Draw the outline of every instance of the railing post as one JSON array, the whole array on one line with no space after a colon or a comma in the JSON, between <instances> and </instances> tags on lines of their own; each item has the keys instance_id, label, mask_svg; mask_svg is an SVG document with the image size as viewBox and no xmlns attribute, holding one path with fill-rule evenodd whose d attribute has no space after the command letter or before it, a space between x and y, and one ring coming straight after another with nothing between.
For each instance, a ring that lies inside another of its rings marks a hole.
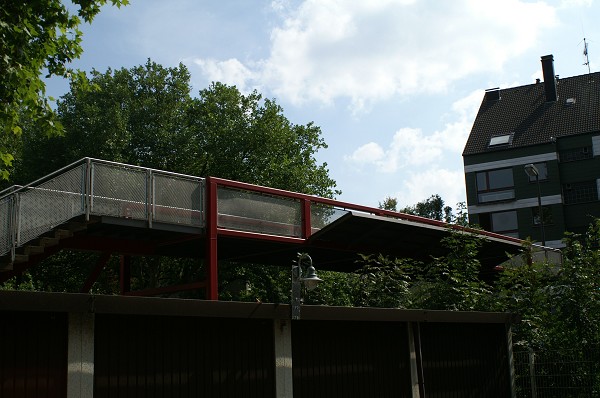
<instances>
[{"instance_id":1,"label":"railing post","mask_svg":"<svg viewBox=\"0 0 600 398\"><path fill-rule=\"evenodd\" d=\"M82 190L82 199L84 208L85 220L89 221L90 217L91 205L91 161L88 157L84 164L84 169L82 179L83 177Z\"/></svg>"},{"instance_id":2,"label":"railing post","mask_svg":"<svg viewBox=\"0 0 600 398\"><path fill-rule=\"evenodd\" d=\"M307 239L312 235L311 214L311 201L307 199L302 199L302 208L301 212L302 218L302 238Z\"/></svg>"},{"instance_id":3,"label":"railing post","mask_svg":"<svg viewBox=\"0 0 600 398\"><path fill-rule=\"evenodd\" d=\"M529 366L530 380L531 386L532 398L537 398L537 387L536 383L535 366L535 354L532 348L530 346L528 349Z\"/></svg>"},{"instance_id":4,"label":"railing post","mask_svg":"<svg viewBox=\"0 0 600 398\"><path fill-rule=\"evenodd\" d=\"M154 213L154 176L152 170L147 170L146 189L146 214L149 228L152 228L153 217Z\"/></svg>"},{"instance_id":5,"label":"railing post","mask_svg":"<svg viewBox=\"0 0 600 398\"><path fill-rule=\"evenodd\" d=\"M206 234L207 238L206 257L206 298L209 300L218 300L218 287L217 266L218 262L217 251L217 229L218 225L217 186L216 182L212 181L211 177L206 177Z\"/></svg>"}]
</instances>

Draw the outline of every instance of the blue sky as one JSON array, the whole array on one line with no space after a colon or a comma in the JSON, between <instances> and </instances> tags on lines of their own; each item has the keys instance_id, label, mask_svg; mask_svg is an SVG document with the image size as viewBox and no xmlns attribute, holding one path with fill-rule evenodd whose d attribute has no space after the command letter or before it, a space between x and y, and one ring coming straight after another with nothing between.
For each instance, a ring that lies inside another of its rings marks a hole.
<instances>
[{"instance_id":1,"label":"blue sky","mask_svg":"<svg viewBox=\"0 0 600 398\"><path fill-rule=\"evenodd\" d=\"M252 0L130 0L131 4L123 8L105 7L90 26L84 26L83 57L73 65L85 70L130 67L145 63L148 58L165 66L187 65L191 73L194 95L213 80L235 85L244 92L256 90L279 103L288 119L297 124L312 122L321 127L328 148L318 153L318 161L326 163L343 194L337 199L375 207L388 196L397 197L401 207L414 204L438 193L450 207L465 200L462 151L485 89L529 84L542 77L540 56L554 54L555 72L564 78L587 73L583 51L583 38L587 38L592 72L600 70L600 11L594 0L532 1L506 0ZM48 95L60 96L68 89L64 82L53 80L48 85Z\"/></svg>"}]
</instances>

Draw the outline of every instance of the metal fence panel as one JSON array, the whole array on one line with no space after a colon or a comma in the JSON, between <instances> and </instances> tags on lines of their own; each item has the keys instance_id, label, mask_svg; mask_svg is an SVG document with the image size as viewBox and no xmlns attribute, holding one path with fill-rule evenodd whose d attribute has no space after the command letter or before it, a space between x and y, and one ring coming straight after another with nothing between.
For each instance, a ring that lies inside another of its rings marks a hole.
<instances>
[{"instance_id":1,"label":"metal fence panel","mask_svg":"<svg viewBox=\"0 0 600 398\"><path fill-rule=\"evenodd\" d=\"M132 219L145 220L148 218L148 207L147 171L142 169L132 168L114 164L92 163L92 199L91 214L110 216Z\"/></svg>"},{"instance_id":2,"label":"metal fence panel","mask_svg":"<svg viewBox=\"0 0 600 398\"><path fill-rule=\"evenodd\" d=\"M12 249L12 232L11 228L13 213L13 208L12 204L13 200L13 196L9 196L0 200L0 257L6 254Z\"/></svg>"},{"instance_id":3,"label":"metal fence panel","mask_svg":"<svg viewBox=\"0 0 600 398\"><path fill-rule=\"evenodd\" d=\"M301 237L302 233L301 222L301 205L300 200L257 193L243 190L219 187L217 192L218 226L223 228L281 236L296 237Z\"/></svg>"},{"instance_id":4,"label":"metal fence panel","mask_svg":"<svg viewBox=\"0 0 600 398\"><path fill-rule=\"evenodd\" d=\"M203 207L204 187L203 180L176 176L165 174L153 173L153 221L196 226L204 226L203 211Z\"/></svg>"},{"instance_id":5,"label":"metal fence panel","mask_svg":"<svg viewBox=\"0 0 600 398\"><path fill-rule=\"evenodd\" d=\"M50 180L29 189L18 194L17 207L18 205L18 245L25 243L49 231L53 228L79 215L84 214L85 208L84 197L85 165L81 165L55 177Z\"/></svg>"},{"instance_id":6,"label":"metal fence panel","mask_svg":"<svg viewBox=\"0 0 600 398\"><path fill-rule=\"evenodd\" d=\"M552 350L546 351L518 351L514 352L517 390L517 398L551 398L574 397L600 397L600 347L589 350L578 350L580 349L557 351Z\"/></svg>"},{"instance_id":7,"label":"metal fence panel","mask_svg":"<svg viewBox=\"0 0 600 398\"><path fill-rule=\"evenodd\" d=\"M0 397L36 397L59 398L66 397L67 391L67 343L68 329L66 313L37 312L21 312L5 311L0 313L0 370Z\"/></svg>"},{"instance_id":8,"label":"metal fence panel","mask_svg":"<svg viewBox=\"0 0 600 398\"><path fill-rule=\"evenodd\" d=\"M293 377L294 397L302 398L337 397L411 397L410 370L406 323L396 322L316 321L303 320L292 323Z\"/></svg>"},{"instance_id":9,"label":"metal fence panel","mask_svg":"<svg viewBox=\"0 0 600 398\"><path fill-rule=\"evenodd\" d=\"M510 373L505 324L461 324L439 323L420 323L420 333L425 389L425 396L433 398L492 397L510 397L511 390Z\"/></svg>"},{"instance_id":10,"label":"metal fence panel","mask_svg":"<svg viewBox=\"0 0 600 398\"><path fill-rule=\"evenodd\" d=\"M112 397L142 398L163 397L207 397L222 398L227 397L266 398L275 396L275 377L272 320L120 315L97 315L95 323L95 351L94 398Z\"/></svg>"}]
</instances>

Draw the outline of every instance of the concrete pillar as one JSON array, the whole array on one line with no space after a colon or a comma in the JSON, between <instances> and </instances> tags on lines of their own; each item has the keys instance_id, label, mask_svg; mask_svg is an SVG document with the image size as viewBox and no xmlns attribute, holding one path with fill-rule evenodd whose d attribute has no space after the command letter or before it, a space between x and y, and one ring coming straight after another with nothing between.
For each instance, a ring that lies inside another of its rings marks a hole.
<instances>
[{"instance_id":1,"label":"concrete pillar","mask_svg":"<svg viewBox=\"0 0 600 398\"><path fill-rule=\"evenodd\" d=\"M94 368L94 314L90 313L69 313L68 342L68 363L67 398L93 398Z\"/></svg>"},{"instance_id":2,"label":"concrete pillar","mask_svg":"<svg viewBox=\"0 0 600 398\"><path fill-rule=\"evenodd\" d=\"M293 383L292 360L292 348L291 321L286 319L276 319L274 322L274 341L275 363L275 372L276 398L293 398Z\"/></svg>"},{"instance_id":3,"label":"concrete pillar","mask_svg":"<svg viewBox=\"0 0 600 398\"><path fill-rule=\"evenodd\" d=\"M417 354L417 349L419 349L415 342L414 330L413 328L414 322L407 322L408 341L409 351L410 372L411 380L411 393L412 398L420 398L419 375L419 368Z\"/></svg>"}]
</instances>

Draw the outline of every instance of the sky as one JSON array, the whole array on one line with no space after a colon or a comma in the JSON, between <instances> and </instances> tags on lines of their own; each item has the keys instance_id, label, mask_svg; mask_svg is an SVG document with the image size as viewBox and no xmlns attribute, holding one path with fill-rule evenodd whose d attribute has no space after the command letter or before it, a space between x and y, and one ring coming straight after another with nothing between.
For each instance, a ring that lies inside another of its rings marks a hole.
<instances>
[{"instance_id":1,"label":"sky","mask_svg":"<svg viewBox=\"0 0 600 398\"><path fill-rule=\"evenodd\" d=\"M439 194L451 207L466 200L462 152L485 90L531 84L542 77L540 57L553 53L555 72L563 78L588 73L584 54L584 37L588 45L589 66L592 72L600 71L600 5L592 0L523 1L517 0L184 0L130 0L130 5L120 8L105 6L92 24L83 26L83 56L72 65L87 71L128 68L144 64L148 58L167 67L183 63L190 70L194 96L213 81L236 85L244 94L256 90L265 97L275 99L291 122L302 125L311 122L320 127L328 147L317 154L318 163L325 163L342 193L337 200L376 207L388 197L397 198L400 209ZM47 94L57 97L69 90L66 82L53 79L48 83Z\"/></svg>"}]
</instances>

